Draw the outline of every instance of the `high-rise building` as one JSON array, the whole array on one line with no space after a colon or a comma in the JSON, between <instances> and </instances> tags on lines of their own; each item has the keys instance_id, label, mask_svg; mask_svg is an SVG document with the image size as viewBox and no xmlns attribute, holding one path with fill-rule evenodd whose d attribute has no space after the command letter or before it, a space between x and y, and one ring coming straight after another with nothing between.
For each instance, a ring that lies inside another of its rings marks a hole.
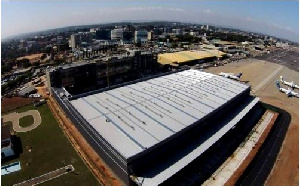
<instances>
[{"instance_id":1,"label":"high-rise building","mask_svg":"<svg viewBox=\"0 0 300 186\"><path fill-rule=\"evenodd\" d=\"M135 43L143 43L147 42L148 32L144 30L142 31L135 31Z\"/></svg>"},{"instance_id":2,"label":"high-rise building","mask_svg":"<svg viewBox=\"0 0 300 186\"><path fill-rule=\"evenodd\" d=\"M80 34L80 38L81 42L85 42L88 43L92 42L92 41L95 37L95 32L83 32Z\"/></svg>"},{"instance_id":3,"label":"high-rise building","mask_svg":"<svg viewBox=\"0 0 300 186\"><path fill-rule=\"evenodd\" d=\"M195 31L194 31L190 31L190 35L195 36L196 36L200 33Z\"/></svg>"},{"instance_id":4,"label":"high-rise building","mask_svg":"<svg viewBox=\"0 0 300 186\"><path fill-rule=\"evenodd\" d=\"M133 32L129 31L124 31L123 34L123 40L126 41L132 41L133 37Z\"/></svg>"},{"instance_id":5,"label":"high-rise building","mask_svg":"<svg viewBox=\"0 0 300 186\"><path fill-rule=\"evenodd\" d=\"M111 30L104 29L106 30L100 30L96 31L96 39L99 40L110 40L111 38Z\"/></svg>"},{"instance_id":6,"label":"high-rise building","mask_svg":"<svg viewBox=\"0 0 300 186\"><path fill-rule=\"evenodd\" d=\"M172 29L172 33L174 33L176 35L182 35L183 34L183 30L181 29Z\"/></svg>"},{"instance_id":7,"label":"high-rise building","mask_svg":"<svg viewBox=\"0 0 300 186\"><path fill-rule=\"evenodd\" d=\"M78 34L72 34L70 38L70 47L73 49L77 48L77 47L80 43L80 35Z\"/></svg>"},{"instance_id":8,"label":"high-rise building","mask_svg":"<svg viewBox=\"0 0 300 186\"><path fill-rule=\"evenodd\" d=\"M209 30L209 25L205 25L205 30Z\"/></svg>"},{"instance_id":9,"label":"high-rise building","mask_svg":"<svg viewBox=\"0 0 300 186\"><path fill-rule=\"evenodd\" d=\"M170 27L165 27L164 29L164 33L171 33L172 32L172 28Z\"/></svg>"},{"instance_id":10,"label":"high-rise building","mask_svg":"<svg viewBox=\"0 0 300 186\"><path fill-rule=\"evenodd\" d=\"M152 41L154 36L154 35L153 31L149 31L151 32L148 32L148 41Z\"/></svg>"},{"instance_id":11,"label":"high-rise building","mask_svg":"<svg viewBox=\"0 0 300 186\"><path fill-rule=\"evenodd\" d=\"M123 38L123 28L116 28L118 29L111 30L111 39L114 40L122 40Z\"/></svg>"}]
</instances>

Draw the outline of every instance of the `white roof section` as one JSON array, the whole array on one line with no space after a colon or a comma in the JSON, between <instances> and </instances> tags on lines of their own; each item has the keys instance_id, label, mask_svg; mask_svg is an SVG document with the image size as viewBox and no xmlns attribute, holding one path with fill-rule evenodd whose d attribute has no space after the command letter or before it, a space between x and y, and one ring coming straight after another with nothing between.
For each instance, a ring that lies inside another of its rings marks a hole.
<instances>
[{"instance_id":1,"label":"white roof section","mask_svg":"<svg viewBox=\"0 0 300 186\"><path fill-rule=\"evenodd\" d=\"M228 102L239 94L246 90L249 86L226 78L203 72L196 70L187 70L137 83L76 99L70 102L75 108L91 125L95 130L123 156L128 159L157 144L199 120Z\"/></svg>"},{"instance_id":2,"label":"white roof section","mask_svg":"<svg viewBox=\"0 0 300 186\"><path fill-rule=\"evenodd\" d=\"M181 159L175 163L170 166L166 169L154 176L151 174L152 178L146 175L141 177L138 177L138 182L145 186L159 185L160 184L175 174L186 166L191 162L201 155L203 153L217 141L224 135L243 118L257 103L259 100L259 98L255 98L245 107L230 121L223 127L199 146Z\"/></svg>"}]
</instances>

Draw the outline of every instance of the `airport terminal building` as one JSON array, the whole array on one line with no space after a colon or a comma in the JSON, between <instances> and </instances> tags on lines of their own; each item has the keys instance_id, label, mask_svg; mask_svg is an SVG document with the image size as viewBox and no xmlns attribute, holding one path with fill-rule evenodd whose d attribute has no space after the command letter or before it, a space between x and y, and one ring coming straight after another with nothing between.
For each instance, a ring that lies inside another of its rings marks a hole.
<instances>
[{"instance_id":1,"label":"airport terminal building","mask_svg":"<svg viewBox=\"0 0 300 186\"><path fill-rule=\"evenodd\" d=\"M157 185L162 184L186 167L207 150L240 122L257 104L259 99L249 95L250 91L250 86L233 80L196 70L187 70L143 79L112 87L67 97L66 89L51 87L54 97L69 118L104 161L127 185Z\"/></svg>"}]
</instances>

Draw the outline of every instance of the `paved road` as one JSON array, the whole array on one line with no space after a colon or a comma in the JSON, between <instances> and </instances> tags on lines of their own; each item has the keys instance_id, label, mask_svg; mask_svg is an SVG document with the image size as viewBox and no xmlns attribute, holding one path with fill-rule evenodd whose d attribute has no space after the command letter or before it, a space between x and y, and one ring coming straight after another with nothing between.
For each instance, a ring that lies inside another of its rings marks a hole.
<instances>
[{"instance_id":1,"label":"paved road","mask_svg":"<svg viewBox=\"0 0 300 186\"><path fill-rule=\"evenodd\" d=\"M264 183L271 171L274 165L283 142L288 128L291 120L290 114L280 109L280 114L279 118L274 125L269 135L254 159L244 173L237 182L236 185L241 185L245 186L250 185L264 185Z\"/></svg>"},{"instance_id":2,"label":"paved road","mask_svg":"<svg viewBox=\"0 0 300 186\"><path fill-rule=\"evenodd\" d=\"M34 129L39 125L40 125L42 120L40 114L38 110L30 110L20 113L15 112L2 116L3 120L3 122L12 122L13 127L14 131L19 132L26 132L30 131ZM34 120L33 124L27 127L22 127L19 125L19 121L22 117L26 116L30 116L29 115L33 116Z\"/></svg>"}]
</instances>

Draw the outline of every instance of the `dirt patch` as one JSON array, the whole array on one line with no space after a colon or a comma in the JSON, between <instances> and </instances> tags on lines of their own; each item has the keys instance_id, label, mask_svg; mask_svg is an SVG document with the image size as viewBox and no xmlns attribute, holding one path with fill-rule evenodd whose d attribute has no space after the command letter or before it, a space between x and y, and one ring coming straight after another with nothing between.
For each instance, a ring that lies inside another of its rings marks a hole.
<instances>
[{"instance_id":1,"label":"dirt patch","mask_svg":"<svg viewBox=\"0 0 300 186\"><path fill-rule=\"evenodd\" d=\"M26 98L18 97L14 97L12 98L5 98L1 100L1 113L5 113L16 110L17 109L33 103L35 100L39 100L39 98Z\"/></svg>"}]
</instances>

